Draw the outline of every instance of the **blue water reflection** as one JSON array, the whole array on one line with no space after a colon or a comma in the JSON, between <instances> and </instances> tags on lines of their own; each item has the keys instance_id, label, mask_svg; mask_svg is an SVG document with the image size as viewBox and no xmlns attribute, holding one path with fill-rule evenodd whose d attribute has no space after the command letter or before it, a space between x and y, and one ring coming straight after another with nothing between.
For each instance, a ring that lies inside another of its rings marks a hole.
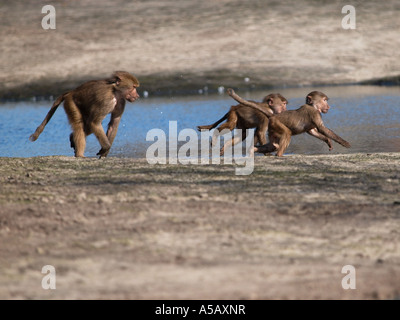
<instances>
[{"instance_id":1,"label":"blue water reflection","mask_svg":"<svg viewBox=\"0 0 400 320\"><path fill-rule=\"evenodd\" d=\"M329 96L329 102L332 107L328 113L323 115L324 124L352 144L352 149L347 149L335 143L332 153L375 152L400 152L400 87L354 86L336 87L281 89L277 90L289 100L288 109L294 109L303 104L307 93L314 90L321 90ZM154 142L146 142L146 135L149 130L156 128L163 130L168 135L169 121L178 121L178 131L187 128L196 129L197 125L211 124L224 115L235 102L228 95L188 96L186 97L170 97L141 99L133 104L127 103L117 136L109 156L128 157L145 157L147 148ZM25 102L0 104L0 157L24 157L58 155L73 156L73 151L69 145L70 128L65 114L61 106L57 111L37 141L32 143L28 139L45 117L52 102ZM304 134L293 138L286 153L303 154L325 154L329 153L326 143ZM91 157L99 151L100 147L95 137L92 135L88 137L85 155ZM239 92L243 97L259 101L270 92ZM106 127L109 117L102 123Z\"/></svg>"}]
</instances>

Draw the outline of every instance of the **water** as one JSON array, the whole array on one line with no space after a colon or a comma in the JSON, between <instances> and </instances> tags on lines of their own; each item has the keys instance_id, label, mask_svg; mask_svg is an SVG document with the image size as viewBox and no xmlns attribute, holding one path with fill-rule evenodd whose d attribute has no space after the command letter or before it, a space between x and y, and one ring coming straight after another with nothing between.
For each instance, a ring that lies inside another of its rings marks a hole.
<instances>
[{"instance_id":1,"label":"water","mask_svg":"<svg viewBox=\"0 0 400 320\"><path fill-rule=\"evenodd\" d=\"M295 109L304 103L306 94L314 90L319 90L329 95L331 108L328 113L322 116L325 125L343 138L351 143L352 147L347 149L334 142L334 150L329 152L325 143L306 134L293 137L286 154L330 154L363 152L367 153L382 152L400 152L400 87L358 86L338 86L334 87L283 89L277 90L289 100L288 109ZM156 128L162 129L168 137L169 121L177 121L178 132L186 128L196 129L196 125L204 125L213 123L224 115L235 102L227 94L219 95L179 97L143 98L132 104L128 102L109 156L126 157L145 157L147 148L155 142L146 140L146 135L149 130ZM52 103L45 101L41 102L0 103L0 157L25 157L59 155L73 156L73 151L69 145L69 135L71 131L63 107L59 108L37 141L31 143L28 138L45 117ZM92 134L87 140L85 155L93 158L101 147ZM270 92L237 92L245 98L259 101ZM102 124L106 128L109 118L108 116Z\"/></svg>"}]
</instances>

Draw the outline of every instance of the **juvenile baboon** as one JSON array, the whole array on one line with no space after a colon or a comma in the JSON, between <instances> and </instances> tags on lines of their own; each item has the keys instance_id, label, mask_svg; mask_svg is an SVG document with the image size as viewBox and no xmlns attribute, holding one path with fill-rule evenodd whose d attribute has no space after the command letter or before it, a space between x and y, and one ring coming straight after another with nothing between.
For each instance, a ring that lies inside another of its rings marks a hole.
<instances>
[{"instance_id":1,"label":"juvenile baboon","mask_svg":"<svg viewBox=\"0 0 400 320\"><path fill-rule=\"evenodd\" d=\"M123 71L115 71L110 78L102 80L95 80L89 81L72 90L65 93L56 99L41 125L36 129L35 133L30 136L30 141L35 141L39 136L49 121L60 104L64 101L64 108L73 131L70 135L70 143L75 152L75 157L84 157L84 152L86 144L86 136L94 133L98 140L101 146L100 151L96 154L105 158L108 154L117 132L121 117L124 111L126 100L133 102L140 97L135 89L140 85L138 80L134 76L127 72ZM111 117L106 134L102 126L102 120L111 112Z\"/></svg>"},{"instance_id":2,"label":"juvenile baboon","mask_svg":"<svg viewBox=\"0 0 400 320\"><path fill-rule=\"evenodd\" d=\"M256 128L254 135L254 145L258 144L262 145L266 144L266 132L268 128L268 117L282 112L286 110L287 99L278 93L266 95L261 103L252 101L252 103L256 104L266 112L264 113L242 104L231 106L230 110L220 119L213 124L209 125L199 126L197 127L199 131L212 129L225 120L228 120L216 129L216 132L214 133L213 140L216 140L221 131L226 130L242 129L242 142L246 137L246 129ZM235 144L240 141L240 137L235 137L231 140L227 141L221 149L220 154L223 155L224 151L227 147Z\"/></svg>"},{"instance_id":3,"label":"juvenile baboon","mask_svg":"<svg viewBox=\"0 0 400 320\"><path fill-rule=\"evenodd\" d=\"M291 110L278 114L274 115L269 118L269 125L268 129L269 143L255 148L255 152L266 153L277 151L277 156L282 156L289 145L292 135L297 135L306 132L326 142L330 150L332 150L332 144L330 138L347 148L350 148L350 144L346 141L337 135L331 130L325 127L322 120L321 113L327 113L330 107L328 104L328 98L324 93L317 91L313 91L306 96L306 104L295 110ZM228 89L228 93L234 98L238 97L242 103L258 110L264 113L264 110L260 109L258 105L247 101L236 95L232 89Z\"/></svg>"}]
</instances>

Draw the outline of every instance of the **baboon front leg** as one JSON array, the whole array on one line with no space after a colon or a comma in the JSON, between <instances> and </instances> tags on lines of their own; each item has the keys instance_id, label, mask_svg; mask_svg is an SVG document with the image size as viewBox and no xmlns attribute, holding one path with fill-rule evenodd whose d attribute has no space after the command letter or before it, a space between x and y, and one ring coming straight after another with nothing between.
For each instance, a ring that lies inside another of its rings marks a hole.
<instances>
[{"instance_id":1,"label":"baboon front leg","mask_svg":"<svg viewBox=\"0 0 400 320\"><path fill-rule=\"evenodd\" d=\"M314 128L307 132L309 134L323 141L328 145L329 149L330 152L333 148L332 144L331 139L322 134L318 132L318 130Z\"/></svg>"},{"instance_id":2,"label":"baboon front leg","mask_svg":"<svg viewBox=\"0 0 400 320\"><path fill-rule=\"evenodd\" d=\"M111 147L111 144L108 139L101 124L102 123L92 123L90 127L91 127L91 130L95 135L99 142L101 146L101 150L97 153L100 157L105 156L107 155Z\"/></svg>"}]
</instances>

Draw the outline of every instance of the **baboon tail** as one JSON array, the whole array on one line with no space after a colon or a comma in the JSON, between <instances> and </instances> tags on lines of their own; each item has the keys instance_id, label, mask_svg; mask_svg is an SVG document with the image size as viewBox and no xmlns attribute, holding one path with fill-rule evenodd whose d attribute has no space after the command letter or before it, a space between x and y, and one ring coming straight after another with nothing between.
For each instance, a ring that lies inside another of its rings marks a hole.
<instances>
[{"instance_id":1,"label":"baboon tail","mask_svg":"<svg viewBox=\"0 0 400 320\"><path fill-rule=\"evenodd\" d=\"M267 111L262 108L255 103L246 100L237 95L233 89L229 88L228 87L227 91L230 96L235 100L240 103L246 106L250 107L259 111L265 115L269 118L273 115L272 111L270 112Z\"/></svg>"},{"instance_id":2,"label":"baboon tail","mask_svg":"<svg viewBox=\"0 0 400 320\"><path fill-rule=\"evenodd\" d=\"M218 126L218 124L219 124L228 118L228 113L226 113L223 117L213 124L210 125L198 126L197 127L199 131L204 130L209 130L214 128Z\"/></svg>"},{"instance_id":3,"label":"baboon tail","mask_svg":"<svg viewBox=\"0 0 400 320\"><path fill-rule=\"evenodd\" d=\"M30 141L36 141L39 136L43 131L45 127L57 109L58 107L63 101L64 100L67 93L62 94L64 95L59 96L53 104L51 108L43 121L37 128L36 130L29 138Z\"/></svg>"}]
</instances>

